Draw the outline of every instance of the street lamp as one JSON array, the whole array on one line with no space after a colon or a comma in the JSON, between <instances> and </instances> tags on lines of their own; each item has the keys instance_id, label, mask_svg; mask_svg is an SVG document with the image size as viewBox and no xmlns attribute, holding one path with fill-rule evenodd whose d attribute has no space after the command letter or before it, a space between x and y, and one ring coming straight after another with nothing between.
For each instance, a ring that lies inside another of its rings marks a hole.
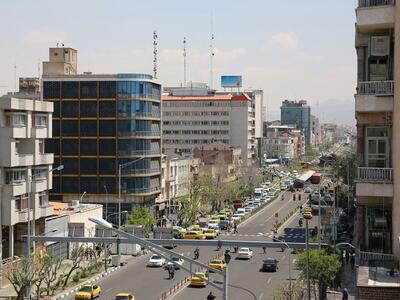
<instances>
[{"instance_id":1,"label":"street lamp","mask_svg":"<svg viewBox=\"0 0 400 300\"><path fill-rule=\"evenodd\" d=\"M103 187L106 193L106 199L105 214L106 219L105 217L106 222L107 220L108 204L108 191L106 185L103 186Z\"/></svg>"},{"instance_id":2,"label":"street lamp","mask_svg":"<svg viewBox=\"0 0 400 300\"><path fill-rule=\"evenodd\" d=\"M80 203L82 202L84 195L85 197L86 191L84 191L80 198Z\"/></svg>"},{"instance_id":3,"label":"street lamp","mask_svg":"<svg viewBox=\"0 0 400 300\"><path fill-rule=\"evenodd\" d=\"M305 218L306 224L306 267L307 287L307 299L310 300L311 300L311 290L310 281L309 258L309 235L308 220L311 220L312 218L312 213L311 209L305 209L303 215L304 220Z\"/></svg>"}]
</instances>

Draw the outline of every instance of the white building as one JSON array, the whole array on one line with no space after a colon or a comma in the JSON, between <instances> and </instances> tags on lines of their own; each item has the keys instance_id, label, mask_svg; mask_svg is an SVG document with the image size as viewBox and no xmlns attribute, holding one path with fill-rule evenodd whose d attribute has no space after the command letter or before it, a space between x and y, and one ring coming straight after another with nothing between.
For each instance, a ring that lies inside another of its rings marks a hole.
<instances>
[{"instance_id":1,"label":"white building","mask_svg":"<svg viewBox=\"0 0 400 300\"><path fill-rule=\"evenodd\" d=\"M0 97L0 184L1 189L0 198L0 222L1 226L0 237L0 257L5 258L24 253L22 236L28 234L27 229L28 218L31 222L32 234L39 234L44 232L44 217L52 215L53 210L48 201L48 192L52 187L52 176L50 172L53 162L53 154L45 153L44 139L52 136L52 120L53 104L49 102L17 98L11 95ZM30 212L28 209L29 189L31 191Z\"/></svg>"},{"instance_id":2,"label":"white building","mask_svg":"<svg viewBox=\"0 0 400 300\"><path fill-rule=\"evenodd\" d=\"M321 141L321 128L319 120L319 118L313 115L311 115L311 127L312 141L311 145L315 148L317 149L320 147Z\"/></svg>"},{"instance_id":3,"label":"white building","mask_svg":"<svg viewBox=\"0 0 400 300\"><path fill-rule=\"evenodd\" d=\"M182 88L170 88L168 95L163 95L163 147L166 152L178 152L189 153L195 148L201 149L203 146L215 141L220 141L233 147L241 147L243 160L245 165L253 163L256 156L256 144L255 137L256 133L255 124L255 115L252 100L246 93L232 94L223 93L217 94L210 91L205 87L191 87Z\"/></svg>"}]
</instances>

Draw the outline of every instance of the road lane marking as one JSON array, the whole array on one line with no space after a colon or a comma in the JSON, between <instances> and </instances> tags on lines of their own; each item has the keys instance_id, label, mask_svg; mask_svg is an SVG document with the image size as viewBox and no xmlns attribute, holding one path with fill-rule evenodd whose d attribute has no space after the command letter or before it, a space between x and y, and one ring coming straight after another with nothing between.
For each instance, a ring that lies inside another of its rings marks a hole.
<instances>
[{"instance_id":1,"label":"road lane marking","mask_svg":"<svg viewBox=\"0 0 400 300\"><path fill-rule=\"evenodd\" d=\"M258 300L262 300L262 299L264 295L265 294L261 293L258 299Z\"/></svg>"},{"instance_id":2,"label":"road lane marking","mask_svg":"<svg viewBox=\"0 0 400 300\"><path fill-rule=\"evenodd\" d=\"M114 288L110 288L106 290L102 293L104 293L110 292L110 291Z\"/></svg>"},{"instance_id":3,"label":"road lane marking","mask_svg":"<svg viewBox=\"0 0 400 300\"><path fill-rule=\"evenodd\" d=\"M270 284L271 280L271 276L267 281L267 284Z\"/></svg>"},{"instance_id":4,"label":"road lane marking","mask_svg":"<svg viewBox=\"0 0 400 300\"><path fill-rule=\"evenodd\" d=\"M296 263L296 259L294 258L292 262L293 264Z\"/></svg>"},{"instance_id":5,"label":"road lane marking","mask_svg":"<svg viewBox=\"0 0 400 300\"><path fill-rule=\"evenodd\" d=\"M286 254L282 256L282 260L284 260L286 258Z\"/></svg>"}]
</instances>

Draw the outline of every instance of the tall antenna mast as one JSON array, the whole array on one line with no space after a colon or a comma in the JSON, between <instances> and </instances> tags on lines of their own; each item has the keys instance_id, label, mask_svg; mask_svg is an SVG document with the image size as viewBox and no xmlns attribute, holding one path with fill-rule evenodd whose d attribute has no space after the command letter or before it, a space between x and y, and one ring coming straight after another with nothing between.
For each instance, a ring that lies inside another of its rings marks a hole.
<instances>
[{"instance_id":1,"label":"tall antenna mast","mask_svg":"<svg viewBox=\"0 0 400 300\"><path fill-rule=\"evenodd\" d=\"M15 94L17 91L17 87L16 89L17 85L17 66L15 62L14 65L14 90Z\"/></svg>"},{"instance_id":2,"label":"tall antenna mast","mask_svg":"<svg viewBox=\"0 0 400 300\"><path fill-rule=\"evenodd\" d=\"M211 28L210 45L210 89L213 89L213 59L215 54L214 51L214 41L213 24L213 15L211 12L211 22L210 26Z\"/></svg>"},{"instance_id":3,"label":"tall antenna mast","mask_svg":"<svg viewBox=\"0 0 400 300\"><path fill-rule=\"evenodd\" d=\"M183 53L184 67L184 71L183 86L186 87L186 37L184 37L183 42Z\"/></svg>"},{"instance_id":4,"label":"tall antenna mast","mask_svg":"<svg viewBox=\"0 0 400 300\"><path fill-rule=\"evenodd\" d=\"M157 33L155 29L153 32L153 52L154 56L153 61L153 76L155 80L157 77L157 52L158 54L157 45L158 47L157 38Z\"/></svg>"}]
</instances>

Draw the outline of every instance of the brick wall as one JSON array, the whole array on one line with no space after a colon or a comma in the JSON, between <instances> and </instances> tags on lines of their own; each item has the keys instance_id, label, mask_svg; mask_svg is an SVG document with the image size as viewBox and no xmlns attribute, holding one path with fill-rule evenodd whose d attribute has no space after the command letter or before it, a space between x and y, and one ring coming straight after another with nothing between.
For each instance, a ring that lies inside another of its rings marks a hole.
<instances>
[{"instance_id":1,"label":"brick wall","mask_svg":"<svg viewBox=\"0 0 400 300\"><path fill-rule=\"evenodd\" d=\"M357 294L356 299L361 300L396 300L400 299L400 288L386 287L388 288L382 287L358 287L357 290Z\"/></svg>"}]
</instances>

